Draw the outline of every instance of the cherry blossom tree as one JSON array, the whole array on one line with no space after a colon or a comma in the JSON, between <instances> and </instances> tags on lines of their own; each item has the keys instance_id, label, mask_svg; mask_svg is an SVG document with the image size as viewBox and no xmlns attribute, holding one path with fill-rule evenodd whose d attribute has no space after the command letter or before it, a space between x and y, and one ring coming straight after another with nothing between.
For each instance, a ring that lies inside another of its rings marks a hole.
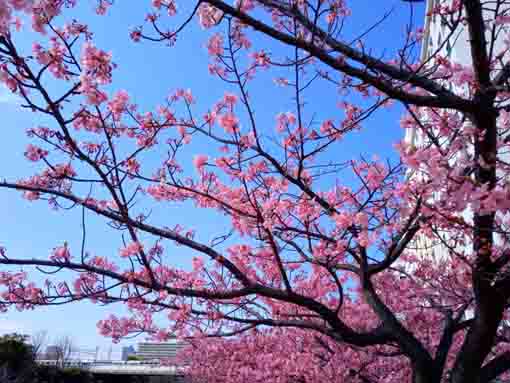
<instances>
[{"instance_id":1,"label":"cherry blossom tree","mask_svg":"<svg viewBox=\"0 0 510 383\"><path fill-rule=\"evenodd\" d=\"M198 21L210 56L209 72L225 85L225 96L198 115L192 91L178 89L152 111L142 111L135 103L136 95L114 88L115 61L105 48L96 46L89 27L71 17L76 0L0 0L0 81L23 100L23 107L51 120L51 124L30 128L25 158L40 165L40 171L27 179L1 181L0 187L20 192L30 202L45 201L53 208L79 208L98 217L119 231L125 243L117 254L95 255L83 245L75 249L65 242L56 245L48 258L19 257L2 248L0 260L1 309L29 309L86 300L102 304L124 302L130 315L120 317L113 314L98 324L100 333L116 340L141 332L163 341L175 335L193 341L184 357L190 358L195 379L208 382L402 382L488 382L504 375L510 368L508 309L510 286L508 234L510 201L509 177L509 46L510 0L457 0L434 3L429 16L440 18L453 37L462 28L468 35L470 65L454 62L437 51L421 62L415 53L422 43L423 30L410 25L397 57L380 58L366 43L366 30L351 42L341 36L352 15L347 0L213 0L191 1L153 0L143 25L129 31L135 43L177 45L179 35ZM357 132L376 110L398 104L406 110L400 125L422 137L419 144L403 140L397 144L401 163L360 157L338 162L336 155L348 137ZM209 243L200 238L200 224L186 229L171 214L163 224L151 219L149 207L194 206L227 218L231 229ZM276 116L274 128L263 126L254 110L250 88L264 73L274 73L275 85L292 89L294 107ZM304 102L309 87L317 82L332 99L339 98L338 115L314 117L314 102ZM176 245L189 256L190 269L176 269L167 255ZM20 266L52 274L42 284L32 279ZM29 52L17 42L21 34L39 36ZM189 152L195 142L205 142L215 153ZM99 0L96 13L105 14L112 2ZM144 161L148 153L159 162ZM346 172L356 181L344 182ZM31 27L22 25L31 16Z\"/></svg>"}]
</instances>

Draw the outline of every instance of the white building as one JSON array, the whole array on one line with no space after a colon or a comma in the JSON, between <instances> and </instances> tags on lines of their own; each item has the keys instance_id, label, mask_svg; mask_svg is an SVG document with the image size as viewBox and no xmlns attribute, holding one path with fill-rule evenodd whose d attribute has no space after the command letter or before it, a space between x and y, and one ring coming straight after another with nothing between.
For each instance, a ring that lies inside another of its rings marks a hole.
<instances>
[{"instance_id":1,"label":"white building","mask_svg":"<svg viewBox=\"0 0 510 383\"><path fill-rule=\"evenodd\" d=\"M174 341L172 342L166 342L162 343L156 342L142 342L137 344L136 356L144 360L164 359L168 359L172 360L176 358L177 354L187 345L182 342Z\"/></svg>"},{"instance_id":2,"label":"white building","mask_svg":"<svg viewBox=\"0 0 510 383\"><path fill-rule=\"evenodd\" d=\"M424 27L424 33L421 54L421 61L425 68L433 68L435 59L439 56L447 58L453 63L468 66L472 65L471 51L467 27L461 22L461 18L458 12L452 15L444 11L451 6L454 0L427 0ZM484 17L486 24L490 26L487 33L487 40L490 44L494 40L493 46L488 49L492 52L493 57L503 51L506 42L510 37L510 31L506 25L499 25L494 29L496 38L492 38L492 27L496 18L496 6L500 15L510 16L510 0L484 0L482 5L484 10ZM439 240L433 241L423 236L418 236L413 243L419 255L429 257L439 261L443 260L449 251ZM430 140L420 132L414 129L407 129L405 138L406 142L418 147L429 144ZM457 86L445 80L439 80L452 91L461 96L469 96L467 87ZM472 157L473 153L469 149L464 153L459 153L450 161L454 161L462 155ZM473 213L467 208L462 217L470 222ZM436 14L433 10L443 9L443 15ZM444 241L448 243L448 235L446 232L443 236ZM409 174L410 177L421 176L418 174ZM445 140L442 145L449 145ZM510 158L510 153L503 155ZM426 123L427 119L422 122Z\"/></svg>"},{"instance_id":3,"label":"white building","mask_svg":"<svg viewBox=\"0 0 510 383\"><path fill-rule=\"evenodd\" d=\"M440 55L449 59L453 62L466 66L471 64L471 53L467 29L463 23L456 24L457 15L451 16L430 15L433 9L437 9L437 7L450 7L455 0L426 0L424 30L423 42L421 50L421 61L427 65L433 65L433 60L435 55ZM510 0L486 0L482 2L485 10L484 17L486 22L494 22L495 18L495 7L499 6L498 14L503 15L510 16ZM501 25L497 27L497 34L496 39L492 39L489 32L487 32L487 40L490 41L494 40L493 52L497 53L503 50L505 40L510 37L510 30L505 26ZM406 132L406 141L418 144L424 139L418 135L416 131L411 129ZM450 83L443 84L457 93L465 92L465 89L455 87Z\"/></svg>"}]
</instances>

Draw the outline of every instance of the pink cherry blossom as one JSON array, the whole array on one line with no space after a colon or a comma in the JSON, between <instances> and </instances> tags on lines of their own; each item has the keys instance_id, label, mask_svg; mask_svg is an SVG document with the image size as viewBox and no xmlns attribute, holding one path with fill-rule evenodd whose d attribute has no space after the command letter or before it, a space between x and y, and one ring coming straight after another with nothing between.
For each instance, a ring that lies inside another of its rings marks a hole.
<instances>
[{"instance_id":1,"label":"pink cherry blossom","mask_svg":"<svg viewBox=\"0 0 510 383\"><path fill-rule=\"evenodd\" d=\"M30 203L47 204L52 213L34 220L59 220L59 213L80 217L76 227L79 234L84 222L108 230L108 242L119 251L96 250L89 230L77 257L68 243L24 256L0 246L0 313L82 300L107 306L114 301L124 306L123 315L111 313L98 323L98 332L116 342L136 334L162 342L177 336L192 344L178 356L183 371L197 382L228 383L392 382L492 381L508 379L509 328L510 162L509 74L505 71L510 49L508 9L485 1L448 0L430 3L425 26L406 27L385 46L374 45L373 36L388 38L373 15L352 13L346 0L303 1L211 0L198 1L150 0L129 31L133 42L162 44L173 60L194 60L171 49L183 43L190 52L205 46L209 61L192 73L196 89L188 89L186 74L164 71L152 49L139 47L144 60L122 61L122 72L116 73L113 52L123 52L92 21L115 4L107 0L95 0L89 13L78 0L0 0L0 83L24 104L8 106L45 123L28 129L23 157L30 162L26 175L0 180L0 188L17 191ZM385 144L400 121L402 139L388 155ZM5 144L5 166L18 169L16 149ZM438 44L437 29L447 29L458 44ZM197 20L204 30L196 35L187 33ZM175 80L183 87L160 93ZM357 30L361 19L371 33ZM425 62L412 52L423 48ZM112 37L119 23L109 23ZM472 54L458 54L464 45ZM118 86L129 83L129 93Z\"/></svg>"},{"instance_id":2,"label":"pink cherry blossom","mask_svg":"<svg viewBox=\"0 0 510 383\"><path fill-rule=\"evenodd\" d=\"M120 249L119 254L121 257L125 258L136 255L141 251L143 250L143 246L141 243L137 242L131 242L124 247Z\"/></svg>"},{"instance_id":3,"label":"pink cherry blossom","mask_svg":"<svg viewBox=\"0 0 510 383\"><path fill-rule=\"evenodd\" d=\"M25 157L29 160L35 162L39 161L48 155L48 151L45 150L41 148L35 146L31 144L29 144L25 152Z\"/></svg>"},{"instance_id":4,"label":"pink cherry blossom","mask_svg":"<svg viewBox=\"0 0 510 383\"><path fill-rule=\"evenodd\" d=\"M50 257L51 261L52 260L63 262L67 262L70 260L71 256L70 252L66 243L63 246L55 248L53 251L53 253Z\"/></svg>"},{"instance_id":5,"label":"pink cherry blossom","mask_svg":"<svg viewBox=\"0 0 510 383\"><path fill-rule=\"evenodd\" d=\"M196 155L193 160L193 163L196 169L200 172L201 172L204 170L204 166L206 165L208 160L208 156L204 155Z\"/></svg>"},{"instance_id":6,"label":"pink cherry blossom","mask_svg":"<svg viewBox=\"0 0 510 383\"><path fill-rule=\"evenodd\" d=\"M198 11L199 21L201 26L206 29L210 28L216 24L220 19L222 15L221 11L206 3L201 3Z\"/></svg>"},{"instance_id":7,"label":"pink cherry blossom","mask_svg":"<svg viewBox=\"0 0 510 383\"><path fill-rule=\"evenodd\" d=\"M237 132L238 128L239 121L237 117L232 113L228 112L219 116L218 122L221 127L223 127L226 132L232 134L236 132Z\"/></svg>"},{"instance_id":8,"label":"pink cherry blossom","mask_svg":"<svg viewBox=\"0 0 510 383\"><path fill-rule=\"evenodd\" d=\"M207 46L209 55L214 56L219 56L223 54L224 50L224 43L222 34L216 33L209 39Z\"/></svg>"}]
</instances>

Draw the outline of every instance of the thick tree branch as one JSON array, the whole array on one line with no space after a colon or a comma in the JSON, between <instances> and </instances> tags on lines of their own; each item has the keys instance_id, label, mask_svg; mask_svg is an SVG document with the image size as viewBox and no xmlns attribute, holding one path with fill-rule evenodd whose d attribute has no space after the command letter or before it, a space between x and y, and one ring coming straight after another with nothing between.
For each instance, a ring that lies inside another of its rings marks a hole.
<instances>
[{"instance_id":1,"label":"thick tree branch","mask_svg":"<svg viewBox=\"0 0 510 383\"><path fill-rule=\"evenodd\" d=\"M466 19L468 27L469 39L473 69L478 83L484 88L488 87L491 83L490 74L490 64L487 49L487 43L485 33L485 23L483 15L482 2L479 0L463 0L463 4L466 12Z\"/></svg>"},{"instance_id":2,"label":"thick tree branch","mask_svg":"<svg viewBox=\"0 0 510 383\"><path fill-rule=\"evenodd\" d=\"M302 49L332 68L369 84L391 97L412 105L435 107L443 107L465 111L469 111L471 107L471 102L461 98L448 91L441 86L432 81L402 69L397 69L367 55L359 53L346 45L327 39L327 43L334 49L352 59L366 65L368 69L380 70L383 74L388 75L389 79L376 75L369 74L368 70L355 68L344 61L330 55L324 48L320 48L315 42L308 42L279 31L220 0L207 0L207 2L224 12L236 18L255 29L285 44ZM397 80L416 86L434 94L438 92L438 96L424 96L402 90L403 84L396 85L391 82Z\"/></svg>"},{"instance_id":3,"label":"thick tree branch","mask_svg":"<svg viewBox=\"0 0 510 383\"><path fill-rule=\"evenodd\" d=\"M504 352L491 360L483 366L480 376L480 383L489 383L496 379L500 375L510 370L510 352Z\"/></svg>"}]
</instances>

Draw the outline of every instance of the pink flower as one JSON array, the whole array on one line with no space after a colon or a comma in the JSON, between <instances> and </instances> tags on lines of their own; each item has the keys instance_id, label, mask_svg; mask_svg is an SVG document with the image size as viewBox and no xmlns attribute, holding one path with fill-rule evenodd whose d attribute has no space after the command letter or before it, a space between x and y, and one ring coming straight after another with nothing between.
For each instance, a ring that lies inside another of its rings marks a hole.
<instances>
[{"instance_id":1,"label":"pink flower","mask_svg":"<svg viewBox=\"0 0 510 383\"><path fill-rule=\"evenodd\" d=\"M212 111L213 112L209 112L204 115L204 119L206 123L210 126L211 126L215 123L217 115L216 116L216 112Z\"/></svg>"},{"instance_id":2,"label":"pink flower","mask_svg":"<svg viewBox=\"0 0 510 383\"><path fill-rule=\"evenodd\" d=\"M49 258L54 261L67 262L71 259L71 255L67 246L67 243L64 243L64 245L60 247L58 247L54 249L52 254Z\"/></svg>"},{"instance_id":3,"label":"pink flower","mask_svg":"<svg viewBox=\"0 0 510 383\"><path fill-rule=\"evenodd\" d=\"M498 16L497 16L495 21L495 25L507 24L510 23L510 15L500 15Z\"/></svg>"},{"instance_id":4,"label":"pink flower","mask_svg":"<svg viewBox=\"0 0 510 383\"><path fill-rule=\"evenodd\" d=\"M360 212L355 215L354 220L355 223L363 227L364 228L368 227L368 219L369 221L367 214L363 212Z\"/></svg>"},{"instance_id":5,"label":"pink flower","mask_svg":"<svg viewBox=\"0 0 510 383\"><path fill-rule=\"evenodd\" d=\"M237 117L232 113L228 113L222 114L219 118L219 124L224 128L227 133L235 133L237 130L239 121Z\"/></svg>"},{"instance_id":6,"label":"pink flower","mask_svg":"<svg viewBox=\"0 0 510 383\"><path fill-rule=\"evenodd\" d=\"M81 80L81 84L79 90L86 98L88 103L92 105L99 105L107 100L107 95L103 92L98 89L98 85L92 80L90 76L82 75Z\"/></svg>"},{"instance_id":7,"label":"pink flower","mask_svg":"<svg viewBox=\"0 0 510 383\"><path fill-rule=\"evenodd\" d=\"M336 131L332 120L325 120L321 125L320 129L321 133L328 135L333 133Z\"/></svg>"},{"instance_id":8,"label":"pink flower","mask_svg":"<svg viewBox=\"0 0 510 383\"><path fill-rule=\"evenodd\" d=\"M7 32L9 28L8 26L10 22L11 18L11 11L10 7L6 4L3 4L3 2L0 2L0 35Z\"/></svg>"},{"instance_id":9,"label":"pink flower","mask_svg":"<svg viewBox=\"0 0 510 383\"><path fill-rule=\"evenodd\" d=\"M223 54L224 50L223 43L224 43L222 34L216 33L210 38L207 44L207 47L209 55L214 56L219 56Z\"/></svg>"},{"instance_id":10,"label":"pink flower","mask_svg":"<svg viewBox=\"0 0 510 383\"><path fill-rule=\"evenodd\" d=\"M235 94L230 93L226 93L224 96L224 100L225 104L232 106L237 103L238 98L237 97Z\"/></svg>"},{"instance_id":11,"label":"pink flower","mask_svg":"<svg viewBox=\"0 0 510 383\"><path fill-rule=\"evenodd\" d=\"M197 257L193 257L192 262L192 264L193 270L197 272L202 270L204 266L204 262L202 258Z\"/></svg>"},{"instance_id":12,"label":"pink flower","mask_svg":"<svg viewBox=\"0 0 510 383\"><path fill-rule=\"evenodd\" d=\"M96 9L96 13L99 15L105 15L107 11L111 4L110 4L109 0L99 0Z\"/></svg>"},{"instance_id":13,"label":"pink flower","mask_svg":"<svg viewBox=\"0 0 510 383\"><path fill-rule=\"evenodd\" d=\"M270 60L268 54L262 50L261 51L255 52L252 55L256 65L264 68L268 68L270 64Z\"/></svg>"},{"instance_id":14,"label":"pink flower","mask_svg":"<svg viewBox=\"0 0 510 383\"><path fill-rule=\"evenodd\" d=\"M141 243L137 242L131 242L119 251L121 257L125 258L128 257L138 254L139 252L143 250L143 246Z\"/></svg>"},{"instance_id":15,"label":"pink flower","mask_svg":"<svg viewBox=\"0 0 510 383\"><path fill-rule=\"evenodd\" d=\"M108 104L108 107L112 113L115 119L119 119L124 111L125 111L128 105L129 99L129 95L126 91L122 90L121 90L112 98Z\"/></svg>"},{"instance_id":16,"label":"pink flower","mask_svg":"<svg viewBox=\"0 0 510 383\"><path fill-rule=\"evenodd\" d=\"M208 160L208 156L204 155L196 155L193 160L193 163L195 167L199 172L203 172L204 169L203 169L205 165L206 165Z\"/></svg>"},{"instance_id":17,"label":"pink flower","mask_svg":"<svg viewBox=\"0 0 510 383\"><path fill-rule=\"evenodd\" d=\"M217 24L223 15L222 11L206 3L201 3L201 4L198 10L199 22L201 26L205 29L210 28Z\"/></svg>"},{"instance_id":18,"label":"pink flower","mask_svg":"<svg viewBox=\"0 0 510 383\"><path fill-rule=\"evenodd\" d=\"M40 160L48 155L47 151L40 148L31 144L29 144L24 154L26 158L30 161L36 162Z\"/></svg>"},{"instance_id":19,"label":"pink flower","mask_svg":"<svg viewBox=\"0 0 510 383\"><path fill-rule=\"evenodd\" d=\"M192 93L190 89L184 90L186 89L178 89L174 94L170 96L170 100L172 101L176 101L182 99L187 103L189 104L193 104L194 102L194 98Z\"/></svg>"},{"instance_id":20,"label":"pink flower","mask_svg":"<svg viewBox=\"0 0 510 383\"><path fill-rule=\"evenodd\" d=\"M86 42L83 47L81 59L81 63L86 71L91 74L93 74L94 80L99 84L107 84L111 82L111 72L113 68L111 61L111 54L105 52L97 48L89 42Z\"/></svg>"},{"instance_id":21,"label":"pink flower","mask_svg":"<svg viewBox=\"0 0 510 383\"><path fill-rule=\"evenodd\" d=\"M138 161L134 158L130 158L130 159L126 161L126 166L129 172L133 174L137 174L138 173L140 169L140 165Z\"/></svg>"},{"instance_id":22,"label":"pink flower","mask_svg":"<svg viewBox=\"0 0 510 383\"><path fill-rule=\"evenodd\" d=\"M2 83L12 92L16 92L18 87L17 81L16 80L12 75L8 73L7 68L5 64L1 65L0 66L0 83ZM1 24L0 26L0 35L1 33Z\"/></svg>"},{"instance_id":23,"label":"pink flower","mask_svg":"<svg viewBox=\"0 0 510 383\"><path fill-rule=\"evenodd\" d=\"M371 188L376 188L380 187L384 180L386 175L384 171L384 169L379 169L378 167L374 166L370 167L367 171L366 179L368 184Z\"/></svg>"},{"instance_id":24,"label":"pink flower","mask_svg":"<svg viewBox=\"0 0 510 383\"><path fill-rule=\"evenodd\" d=\"M140 29L136 29L130 32L130 38L135 42L139 42L141 40L142 34L141 30Z\"/></svg>"},{"instance_id":25,"label":"pink flower","mask_svg":"<svg viewBox=\"0 0 510 383\"><path fill-rule=\"evenodd\" d=\"M334 219L337 225L340 229L345 229L352 225L353 223L353 216L348 213L341 213L334 215Z\"/></svg>"}]
</instances>

